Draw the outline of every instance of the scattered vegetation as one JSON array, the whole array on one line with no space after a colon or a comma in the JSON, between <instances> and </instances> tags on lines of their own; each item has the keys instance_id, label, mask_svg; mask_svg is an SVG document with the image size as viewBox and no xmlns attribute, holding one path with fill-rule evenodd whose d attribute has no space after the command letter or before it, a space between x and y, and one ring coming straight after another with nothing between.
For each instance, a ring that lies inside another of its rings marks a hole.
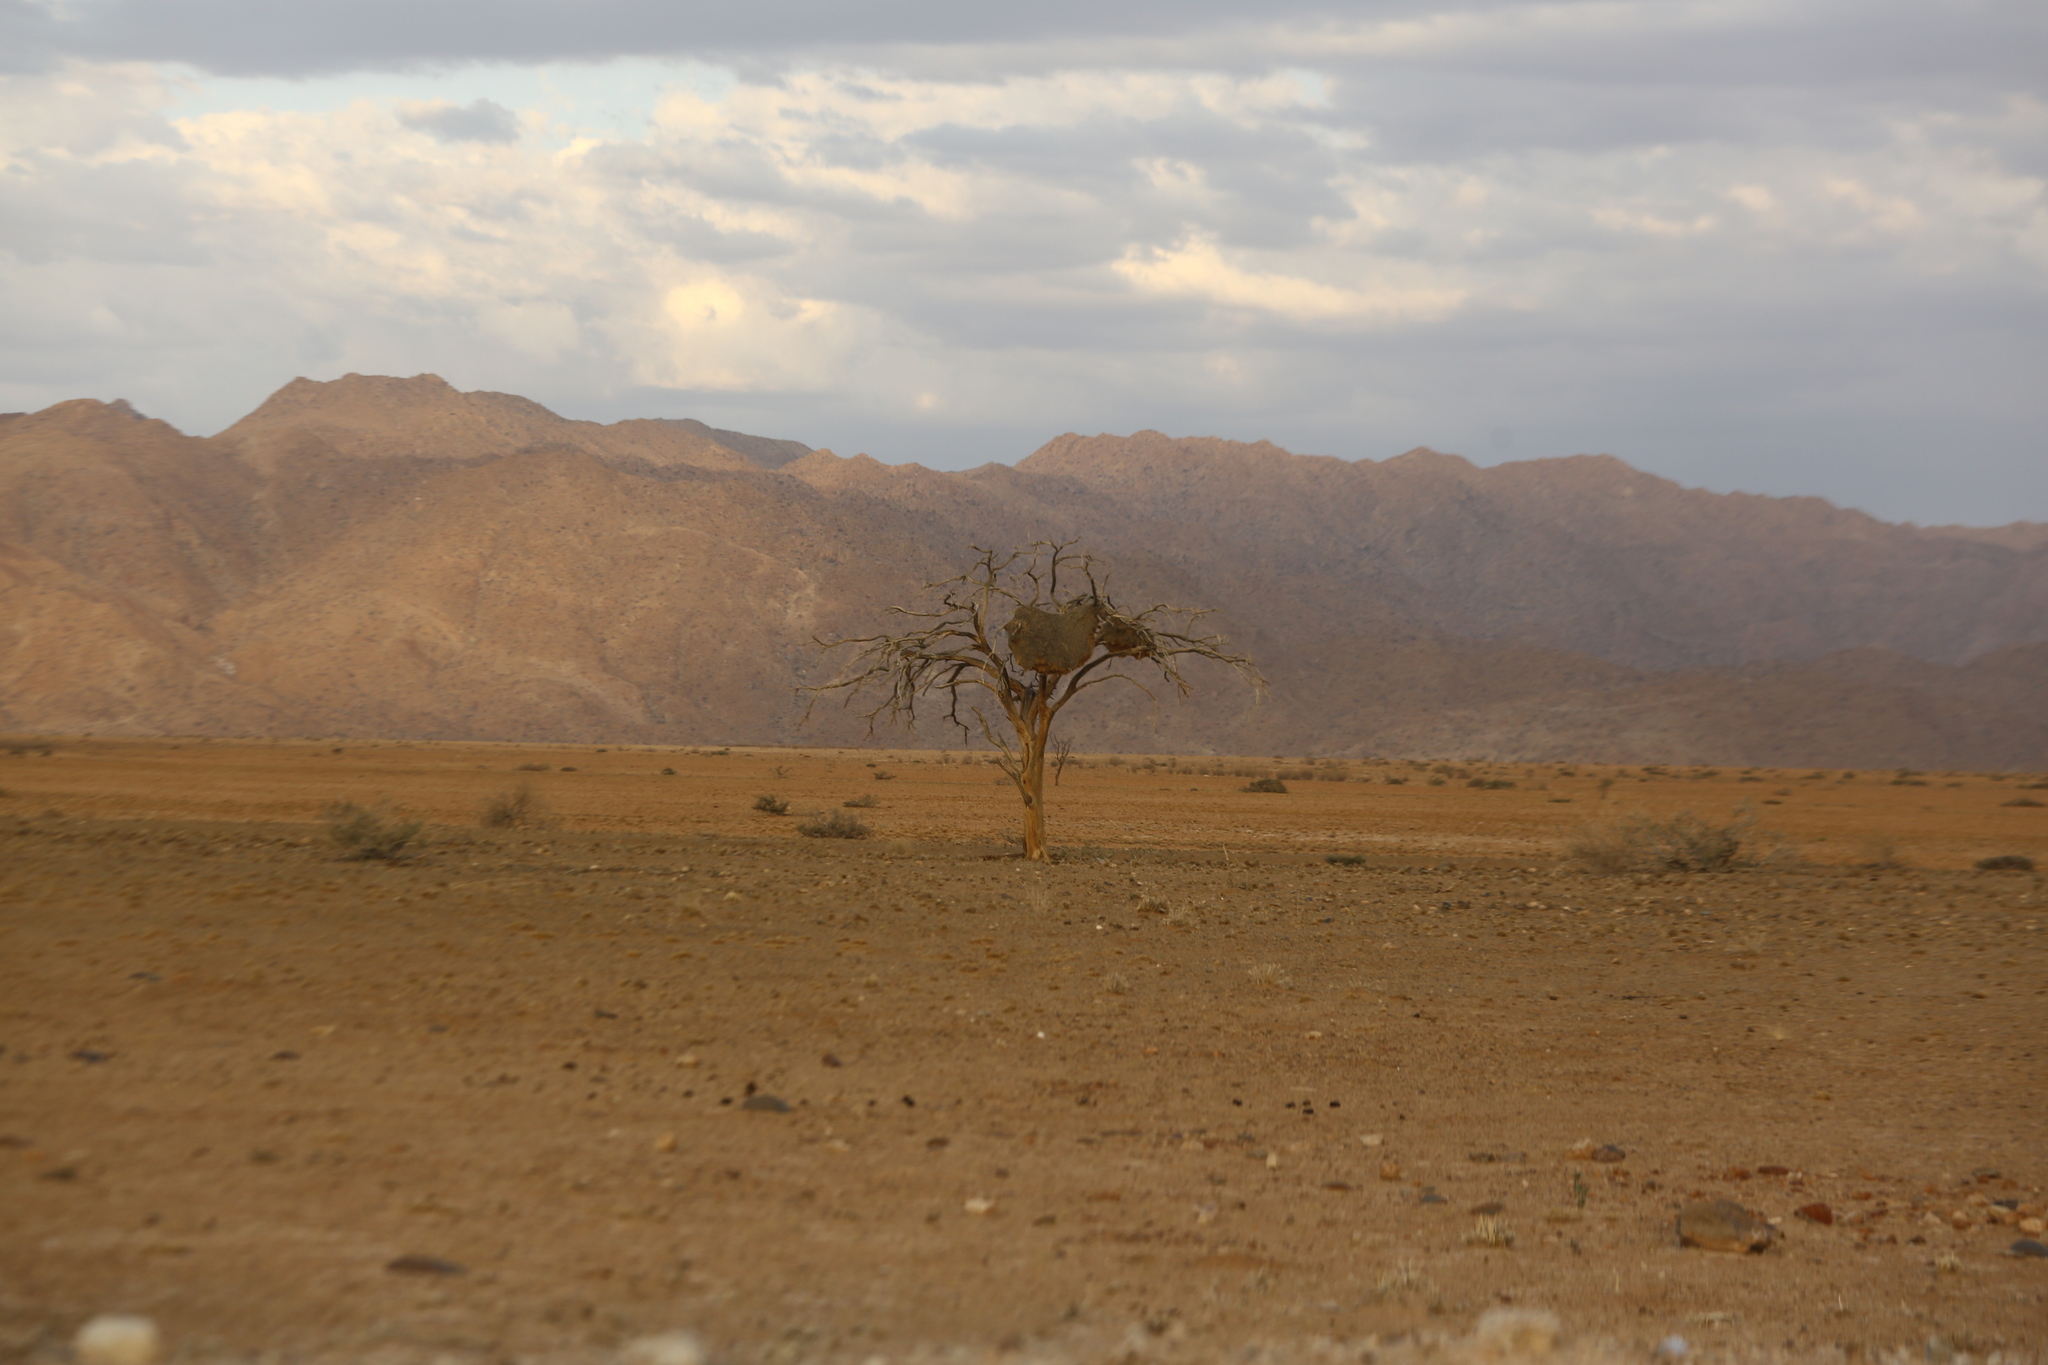
<instances>
[{"instance_id":1,"label":"scattered vegetation","mask_svg":"<svg viewBox=\"0 0 2048 1365\"><path fill-rule=\"evenodd\" d=\"M2036 868L2033 859L2024 855L2008 854L1988 857L1978 860L1975 864L1976 869L1982 871L2014 871L2031 872Z\"/></svg>"},{"instance_id":2,"label":"scattered vegetation","mask_svg":"<svg viewBox=\"0 0 2048 1365\"><path fill-rule=\"evenodd\" d=\"M1239 789L1244 792L1286 794L1289 789L1279 777L1268 777L1255 780Z\"/></svg>"},{"instance_id":3,"label":"scattered vegetation","mask_svg":"<svg viewBox=\"0 0 2048 1365\"><path fill-rule=\"evenodd\" d=\"M398 821L387 806L367 808L348 801L338 801L329 805L323 813L327 822L330 837L341 849L344 860L395 861L401 857L406 846L418 836L424 825L419 821Z\"/></svg>"},{"instance_id":4,"label":"scattered vegetation","mask_svg":"<svg viewBox=\"0 0 2048 1365\"><path fill-rule=\"evenodd\" d=\"M764 794L757 797L752 807L755 811L778 816L786 814L790 806L787 800L771 794Z\"/></svg>"},{"instance_id":5,"label":"scattered vegetation","mask_svg":"<svg viewBox=\"0 0 2048 1365\"><path fill-rule=\"evenodd\" d=\"M1475 777L1468 780L1465 784L1468 788L1486 790L1502 790L1515 789L1517 785L1516 781L1505 779L1492 779Z\"/></svg>"},{"instance_id":6,"label":"scattered vegetation","mask_svg":"<svg viewBox=\"0 0 2048 1365\"><path fill-rule=\"evenodd\" d=\"M895 780L897 776L893 771L879 770L873 774L874 780L879 781L886 781Z\"/></svg>"},{"instance_id":7,"label":"scattered vegetation","mask_svg":"<svg viewBox=\"0 0 2048 1365\"><path fill-rule=\"evenodd\" d=\"M850 808L865 809L878 807L881 803L877 797L872 794L865 794L842 802L844 806Z\"/></svg>"},{"instance_id":8,"label":"scattered vegetation","mask_svg":"<svg viewBox=\"0 0 2048 1365\"><path fill-rule=\"evenodd\" d=\"M873 831L859 817L851 816L842 810L818 815L797 825L798 833L806 837L817 838L860 839L871 837Z\"/></svg>"},{"instance_id":9,"label":"scattered vegetation","mask_svg":"<svg viewBox=\"0 0 2048 1365\"><path fill-rule=\"evenodd\" d=\"M1753 813L1745 810L1727 824L1714 824L1686 810L1664 821L1640 815L1586 827L1566 842L1566 856L1595 872L1615 874L1661 872L1732 872L1786 859L1790 848L1758 831Z\"/></svg>"},{"instance_id":10,"label":"scattered vegetation","mask_svg":"<svg viewBox=\"0 0 2048 1365\"><path fill-rule=\"evenodd\" d=\"M1247 968L1247 975L1254 984L1284 989L1293 986L1292 978L1282 965L1277 963L1261 963Z\"/></svg>"},{"instance_id":11,"label":"scattered vegetation","mask_svg":"<svg viewBox=\"0 0 2048 1365\"><path fill-rule=\"evenodd\" d=\"M1367 860L1364 855L1356 854L1332 854L1326 856L1325 861L1330 864L1346 866L1363 866Z\"/></svg>"},{"instance_id":12,"label":"scattered vegetation","mask_svg":"<svg viewBox=\"0 0 2048 1365\"><path fill-rule=\"evenodd\" d=\"M545 801L529 783L522 782L514 788L498 792L485 800L479 808L479 824L486 828L550 828L554 824Z\"/></svg>"}]
</instances>

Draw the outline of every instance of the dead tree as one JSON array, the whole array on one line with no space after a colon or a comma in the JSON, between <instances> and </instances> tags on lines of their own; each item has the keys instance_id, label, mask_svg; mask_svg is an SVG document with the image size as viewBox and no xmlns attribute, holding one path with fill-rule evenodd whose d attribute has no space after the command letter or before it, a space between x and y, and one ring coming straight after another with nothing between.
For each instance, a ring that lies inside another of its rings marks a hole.
<instances>
[{"instance_id":1,"label":"dead tree","mask_svg":"<svg viewBox=\"0 0 2048 1365\"><path fill-rule=\"evenodd\" d=\"M925 587L933 597L928 608L894 607L892 612L916 624L907 631L818 644L856 651L838 680L810 689L813 705L822 693L844 692L848 705L863 692L880 691L880 701L863 713L871 734L885 718L914 729L921 699L943 693L946 719L971 734L976 728L997 750L1001 769L1015 786L1025 806L1024 857L1046 859L1044 775L1053 721L1077 694L1104 682L1123 681L1155 696L1131 667L1185 697L1193 690L1180 667L1190 659L1206 659L1233 669L1262 696L1265 682L1248 657L1233 652L1221 636L1198 633L1205 611L1162 604L1130 612L1115 603L1095 562L1068 542L1037 542L1013 551L982 550L967 572Z\"/></svg>"}]
</instances>

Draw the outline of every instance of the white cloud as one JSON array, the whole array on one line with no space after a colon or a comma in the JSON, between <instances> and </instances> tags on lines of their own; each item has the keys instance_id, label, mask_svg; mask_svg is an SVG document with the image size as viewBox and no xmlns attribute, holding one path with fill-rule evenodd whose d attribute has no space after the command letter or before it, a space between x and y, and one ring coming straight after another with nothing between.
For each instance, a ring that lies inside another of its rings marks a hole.
<instances>
[{"instance_id":1,"label":"white cloud","mask_svg":"<svg viewBox=\"0 0 2048 1365\"><path fill-rule=\"evenodd\" d=\"M1141 291L1171 297L1185 297L1229 308L1272 313L1295 321L1373 324L1441 319L1456 309L1468 296L1465 289L1421 283L1383 282L1364 286L1331 284L1283 272L1247 269L1227 259L1213 238L1196 234L1167 249L1133 249L1115 264L1115 269Z\"/></svg>"}]
</instances>

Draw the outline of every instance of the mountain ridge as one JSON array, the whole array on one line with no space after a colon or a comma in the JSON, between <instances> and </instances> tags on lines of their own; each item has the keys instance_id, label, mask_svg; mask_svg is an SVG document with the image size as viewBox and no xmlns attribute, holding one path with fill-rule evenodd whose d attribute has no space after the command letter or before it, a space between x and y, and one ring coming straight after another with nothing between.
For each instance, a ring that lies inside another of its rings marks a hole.
<instances>
[{"instance_id":1,"label":"mountain ridge","mask_svg":"<svg viewBox=\"0 0 2048 1365\"><path fill-rule=\"evenodd\" d=\"M1188 706L1121 698L1072 715L1075 742L1090 748L1878 766L2048 767L2048 588L2048 536L2027 522L2000 529L1895 526L1821 501L1689 490L1603 454L1484 467L1423 447L1380 461L1297 455L1269 442L1063 433L1013 465L943 473L670 419L577 423L517 395L458 392L439 378L294 380L222 433L194 438L122 405L79 400L0 419L0 729L662 742L855 742L863 725L829 707L805 729L796 688L826 680L837 663L810 642L885 629L888 609L966 566L969 546L1078 538L1111 565L1120 595L1216 607L1218 624L1262 662L1276 686L1267 706L1212 677Z\"/></svg>"}]
</instances>

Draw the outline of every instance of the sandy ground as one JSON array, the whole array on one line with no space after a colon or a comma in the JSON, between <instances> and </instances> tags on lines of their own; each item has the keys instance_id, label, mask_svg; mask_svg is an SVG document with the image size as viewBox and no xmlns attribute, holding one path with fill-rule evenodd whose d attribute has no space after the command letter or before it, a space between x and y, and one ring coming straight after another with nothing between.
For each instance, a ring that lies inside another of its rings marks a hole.
<instances>
[{"instance_id":1,"label":"sandy ground","mask_svg":"<svg viewBox=\"0 0 2048 1365\"><path fill-rule=\"evenodd\" d=\"M1016 799L985 764L905 752L703 752L471 745L16 740L0 758L0 1355L57 1362L78 1322L103 1310L155 1315L174 1357L475 1362L592 1357L648 1331L692 1329L721 1361L900 1360L960 1351L1036 1359L1395 1358L1507 1305L1555 1312L1571 1349L1637 1360L1678 1334L1694 1359L2048 1357L2048 1260L2008 1254L2048 1201L2048 939L2037 877L1970 870L1986 854L2048 855L2048 811L2029 777L1350 765L1347 781L1292 780L1285 796L1242 793L1245 777L1290 764L1096 764L1068 771L1051 808L1061 863L1031 868L1006 855ZM1800 860L1724 876L1602 877L1569 870L1558 851L1574 826L1619 810L1725 816L1745 798L1799 846ZM335 798L389 803L430 823L401 863L339 861L318 813ZM1673 1218L1693 1198L1730 1198L1781 1224L1771 1249L1748 1257L1680 1248ZM480 829L478 804L525 781L553 814L554 828ZM804 816L872 795L865 842L800 838ZM751 809L768 792L791 802L781 818Z\"/></svg>"}]
</instances>

